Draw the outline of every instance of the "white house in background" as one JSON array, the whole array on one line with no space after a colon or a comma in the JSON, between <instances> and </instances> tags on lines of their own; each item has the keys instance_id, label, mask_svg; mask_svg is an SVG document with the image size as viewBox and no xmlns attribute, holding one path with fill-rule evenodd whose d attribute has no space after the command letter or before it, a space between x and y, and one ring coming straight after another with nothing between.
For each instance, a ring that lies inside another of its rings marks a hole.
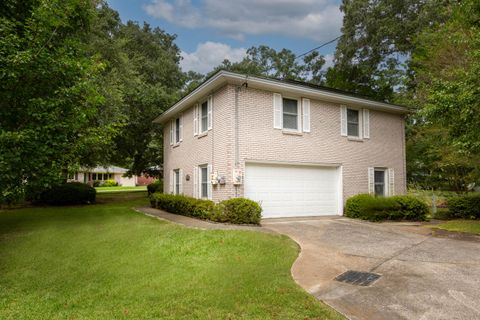
<instances>
[{"instance_id":1,"label":"white house in background","mask_svg":"<svg viewBox=\"0 0 480 320\"><path fill-rule=\"evenodd\" d=\"M99 181L114 180L121 186L137 186L137 178L136 174L131 177L125 177L124 174L129 170L127 169L115 166L109 166L105 167L101 166L98 166L94 168L81 168L78 172L72 173L68 176L68 181L75 181L89 184L93 184L94 181Z\"/></svg>"}]
</instances>

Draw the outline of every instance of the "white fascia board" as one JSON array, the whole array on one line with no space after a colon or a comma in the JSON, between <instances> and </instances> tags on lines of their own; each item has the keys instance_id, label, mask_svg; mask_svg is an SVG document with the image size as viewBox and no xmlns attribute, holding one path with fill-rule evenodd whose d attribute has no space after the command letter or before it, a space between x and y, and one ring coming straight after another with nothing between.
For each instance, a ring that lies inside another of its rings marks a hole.
<instances>
[{"instance_id":1,"label":"white fascia board","mask_svg":"<svg viewBox=\"0 0 480 320\"><path fill-rule=\"evenodd\" d=\"M412 112L405 107L348 95L315 88L306 87L301 85L283 82L279 80L266 79L234 73L226 71L220 71L175 104L161 115L153 121L157 123L163 123L175 114L196 103L198 99L210 93L224 83L230 83L240 85L248 82L248 86L260 89L264 89L270 91L297 95L315 100L327 101L337 103L370 108L374 110L378 110L395 113L406 114Z\"/></svg>"}]
</instances>

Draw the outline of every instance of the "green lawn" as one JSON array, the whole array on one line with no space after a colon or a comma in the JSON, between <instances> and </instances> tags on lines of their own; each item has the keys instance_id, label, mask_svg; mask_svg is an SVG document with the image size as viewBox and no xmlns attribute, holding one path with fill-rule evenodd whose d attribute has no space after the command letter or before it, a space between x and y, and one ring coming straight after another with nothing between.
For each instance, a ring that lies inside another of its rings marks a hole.
<instances>
[{"instance_id":1,"label":"green lawn","mask_svg":"<svg viewBox=\"0 0 480 320\"><path fill-rule=\"evenodd\" d=\"M110 192L123 192L128 191L126 192L137 191L146 191L148 187L144 186L127 187L119 186L115 186L113 187L96 187L97 193Z\"/></svg>"},{"instance_id":2,"label":"green lawn","mask_svg":"<svg viewBox=\"0 0 480 320\"><path fill-rule=\"evenodd\" d=\"M463 232L476 234L480 234L480 221L476 220L450 220L452 221L445 222L438 225L435 225L435 229L436 228L442 229L450 231Z\"/></svg>"},{"instance_id":3,"label":"green lawn","mask_svg":"<svg viewBox=\"0 0 480 320\"><path fill-rule=\"evenodd\" d=\"M186 228L145 216L132 210L131 206L148 204L144 193L98 194L99 204L89 206L28 208L0 212L0 319L192 319L339 319L341 316L302 290L291 278L290 269L298 253L298 246L287 237L256 232L212 230L204 231Z\"/></svg>"}]
</instances>

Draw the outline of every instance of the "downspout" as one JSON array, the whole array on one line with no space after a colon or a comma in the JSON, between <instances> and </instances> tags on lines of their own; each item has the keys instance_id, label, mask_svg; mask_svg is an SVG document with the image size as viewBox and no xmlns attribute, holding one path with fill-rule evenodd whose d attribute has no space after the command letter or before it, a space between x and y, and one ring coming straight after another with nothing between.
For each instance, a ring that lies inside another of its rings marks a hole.
<instances>
[{"instance_id":1,"label":"downspout","mask_svg":"<svg viewBox=\"0 0 480 320\"><path fill-rule=\"evenodd\" d=\"M234 117L234 167L236 170L239 166L239 105L238 107L239 101L239 93L241 89L241 86L236 86L235 89L235 96ZM234 185L235 189L235 197L238 197L238 190L239 186L238 185Z\"/></svg>"}]
</instances>

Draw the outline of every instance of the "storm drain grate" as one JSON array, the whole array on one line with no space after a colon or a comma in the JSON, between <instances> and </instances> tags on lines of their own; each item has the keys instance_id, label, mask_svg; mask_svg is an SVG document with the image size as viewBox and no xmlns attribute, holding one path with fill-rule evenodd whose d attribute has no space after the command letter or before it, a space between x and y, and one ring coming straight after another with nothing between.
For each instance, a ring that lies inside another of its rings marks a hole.
<instances>
[{"instance_id":1,"label":"storm drain grate","mask_svg":"<svg viewBox=\"0 0 480 320\"><path fill-rule=\"evenodd\" d=\"M367 286L371 284L377 280L382 276L379 275L374 273L354 271L353 270L349 270L335 278L336 281L362 286Z\"/></svg>"}]
</instances>

